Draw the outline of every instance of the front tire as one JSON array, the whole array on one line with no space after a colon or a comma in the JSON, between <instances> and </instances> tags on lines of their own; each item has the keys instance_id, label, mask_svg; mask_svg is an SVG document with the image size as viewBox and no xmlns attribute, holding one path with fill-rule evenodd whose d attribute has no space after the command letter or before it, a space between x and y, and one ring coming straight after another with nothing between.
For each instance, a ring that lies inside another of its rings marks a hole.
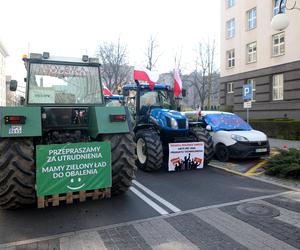
<instances>
[{"instance_id":1,"label":"front tire","mask_svg":"<svg viewBox=\"0 0 300 250\"><path fill-rule=\"evenodd\" d=\"M0 143L0 207L3 209L15 209L21 207L28 206L32 205L36 203L35 182L34 148L32 140L23 138L25 139L2 139Z\"/></svg>"},{"instance_id":2,"label":"front tire","mask_svg":"<svg viewBox=\"0 0 300 250\"><path fill-rule=\"evenodd\" d=\"M218 144L216 147L216 153L215 151L217 159L222 162L227 162L229 159L229 151L227 147L223 144Z\"/></svg>"},{"instance_id":3,"label":"front tire","mask_svg":"<svg viewBox=\"0 0 300 250\"><path fill-rule=\"evenodd\" d=\"M160 140L160 138L157 132L153 130L141 130L136 133L137 151L137 164L138 168L144 171L151 172L159 170L162 166L163 162L163 149L162 144Z\"/></svg>"},{"instance_id":4,"label":"front tire","mask_svg":"<svg viewBox=\"0 0 300 250\"><path fill-rule=\"evenodd\" d=\"M136 156L135 151L136 144L135 144L133 136L130 132L127 134L119 134L105 135L103 139L105 141L109 141L111 144L112 166L112 186L111 191L112 195L118 195L126 192L132 184L132 182L135 178L135 173L137 169L135 165Z\"/></svg>"},{"instance_id":5,"label":"front tire","mask_svg":"<svg viewBox=\"0 0 300 250\"><path fill-rule=\"evenodd\" d=\"M191 127L189 133L190 131L190 136L191 136L197 140L195 141L204 142L204 167L205 165L206 167L213 157L214 152L213 147L213 141L211 136L205 129L198 127Z\"/></svg>"}]
</instances>

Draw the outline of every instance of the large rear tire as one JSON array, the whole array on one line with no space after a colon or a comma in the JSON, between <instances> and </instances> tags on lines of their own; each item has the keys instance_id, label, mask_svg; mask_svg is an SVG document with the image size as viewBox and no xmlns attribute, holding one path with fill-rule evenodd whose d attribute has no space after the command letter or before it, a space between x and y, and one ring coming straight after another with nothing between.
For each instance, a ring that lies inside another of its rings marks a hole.
<instances>
[{"instance_id":1,"label":"large rear tire","mask_svg":"<svg viewBox=\"0 0 300 250\"><path fill-rule=\"evenodd\" d=\"M137 151L137 167L144 171L151 172L159 170L162 166L163 162L163 149L161 141L159 136L157 132L153 130L141 130L136 133Z\"/></svg>"},{"instance_id":2,"label":"large rear tire","mask_svg":"<svg viewBox=\"0 0 300 250\"><path fill-rule=\"evenodd\" d=\"M112 195L116 195L121 194L127 191L132 184L132 180L135 179L135 173L137 169L135 165L136 156L135 151L135 144L133 135L130 133L126 134L117 134L105 135L103 139L105 141L111 141L112 169L112 187L111 189Z\"/></svg>"},{"instance_id":3,"label":"large rear tire","mask_svg":"<svg viewBox=\"0 0 300 250\"><path fill-rule=\"evenodd\" d=\"M205 165L206 167L213 157L214 153L213 145L213 141L211 136L205 129L198 127L191 127L189 133L190 131L190 136L194 137L197 141L204 142L204 167Z\"/></svg>"},{"instance_id":4,"label":"large rear tire","mask_svg":"<svg viewBox=\"0 0 300 250\"><path fill-rule=\"evenodd\" d=\"M21 207L32 205L36 203L35 182L34 148L32 140L23 138L25 139L1 139L0 144L0 207L3 209L15 209Z\"/></svg>"}]
</instances>

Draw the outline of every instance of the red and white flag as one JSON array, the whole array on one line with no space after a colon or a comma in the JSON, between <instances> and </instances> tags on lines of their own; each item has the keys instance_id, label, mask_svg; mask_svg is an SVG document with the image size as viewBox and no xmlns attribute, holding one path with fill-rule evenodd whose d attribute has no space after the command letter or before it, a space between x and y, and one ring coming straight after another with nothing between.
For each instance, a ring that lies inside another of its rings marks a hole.
<instances>
[{"instance_id":1,"label":"red and white flag","mask_svg":"<svg viewBox=\"0 0 300 250\"><path fill-rule=\"evenodd\" d=\"M178 69L174 69L174 94L175 96L179 96L182 91L182 82L179 74L179 70Z\"/></svg>"},{"instance_id":2,"label":"red and white flag","mask_svg":"<svg viewBox=\"0 0 300 250\"><path fill-rule=\"evenodd\" d=\"M159 77L157 73L151 71L143 67L135 67L134 70L134 80L148 81L150 89L154 89L154 86L156 82L157 82Z\"/></svg>"},{"instance_id":3,"label":"red and white flag","mask_svg":"<svg viewBox=\"0 0 300 250\"><path fill-rule=\"evenodd\" d=\"M104 85L103 88L103 94L109 96L113 96L113 95L109 89Z\"/></svg>"}]
</instances>

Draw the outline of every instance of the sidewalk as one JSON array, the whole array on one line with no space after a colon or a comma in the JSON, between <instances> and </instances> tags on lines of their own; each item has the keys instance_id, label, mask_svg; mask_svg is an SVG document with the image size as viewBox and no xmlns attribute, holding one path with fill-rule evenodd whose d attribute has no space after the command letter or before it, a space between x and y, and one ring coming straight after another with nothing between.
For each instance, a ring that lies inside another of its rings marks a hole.
<instances>
[{"instance_id":1,"label":"sidewalk","mask_svg":"<svg viewBox=\"0 0 300 250\"><path fill-rule=\"evenodd\" d=\"M288 148L299 148L300 150L300 141L286 140L279 139L269 138L270 147L272 148L276 148L283 149L285 144L287 147Z\"/></svg>"},{"instance_id":2,"label":"sidewalk","mask_svg":"<svg viewBox=\"0 0 300 250\"><path fill-rule=\"evenodd\" d=\"M286 192L278 195L274 195L202 208L192 210L166 216L161 216L149 219L106 227L76 232L72 232L64 235L48 237L3 245L0 245L0 249L7 249L11 250L20 249L68 249L72 250L97 249L191 249L286 249L300 249L300 192Z\"/></svg>"}]
</instances>

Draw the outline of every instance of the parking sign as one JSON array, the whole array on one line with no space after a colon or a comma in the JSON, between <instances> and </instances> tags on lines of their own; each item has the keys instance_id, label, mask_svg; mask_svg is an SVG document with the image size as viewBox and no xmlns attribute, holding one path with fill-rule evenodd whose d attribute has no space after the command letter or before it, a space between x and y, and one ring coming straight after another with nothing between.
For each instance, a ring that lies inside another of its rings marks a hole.
<instances>
[{"instance_id":1,"label":"parking sign","mask_svg":"<svg viewBox=\"0 0 300 250\"><path fill-rule=\"evenodd\" d=\"M246 101L252 100L252 84L245 84L243 87L243 100Z\"/></svg>"}]
</instances>

